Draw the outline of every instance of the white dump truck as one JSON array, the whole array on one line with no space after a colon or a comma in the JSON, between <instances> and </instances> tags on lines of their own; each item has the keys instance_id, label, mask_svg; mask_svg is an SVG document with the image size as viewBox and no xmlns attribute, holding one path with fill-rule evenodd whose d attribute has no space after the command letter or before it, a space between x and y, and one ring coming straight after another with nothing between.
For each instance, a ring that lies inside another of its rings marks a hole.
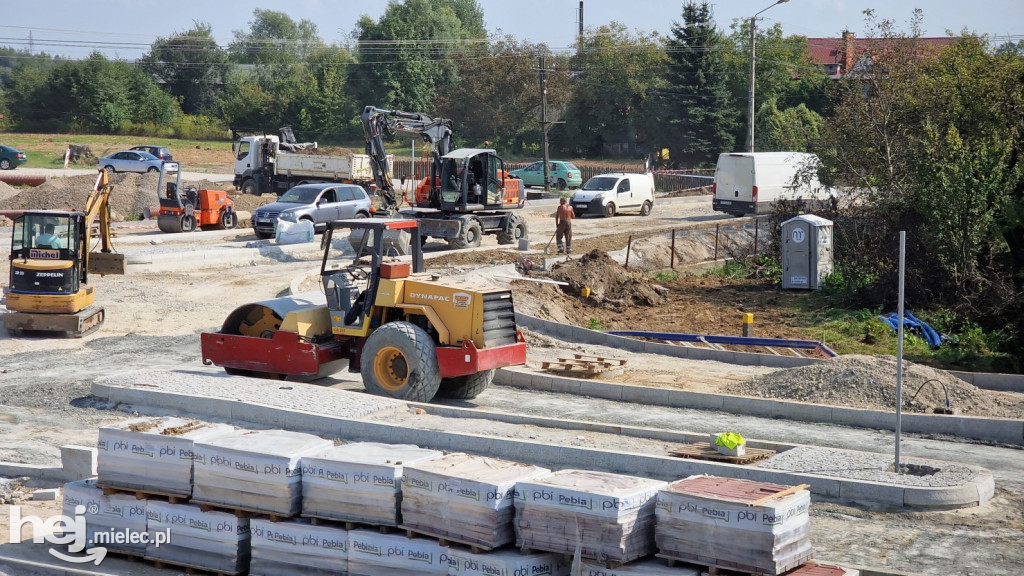
<instances>
[{"instance_id":1,"label":"white dump truck","mask_svg":"<svg viewBox=\"0 0 1024 576\"><path fill-rule=\"evenodd\" d=\"M290 129L282 128L279 135L256 135L242 136L235 141L232 148L235 156L234 187L246 194L260 195L266 193L281 194L295 185L322 182L353 183L368 186L374 182L369 156L355 153L335 154L317 154L317 142L297 143Z\"/></svg>"}]
</instances>

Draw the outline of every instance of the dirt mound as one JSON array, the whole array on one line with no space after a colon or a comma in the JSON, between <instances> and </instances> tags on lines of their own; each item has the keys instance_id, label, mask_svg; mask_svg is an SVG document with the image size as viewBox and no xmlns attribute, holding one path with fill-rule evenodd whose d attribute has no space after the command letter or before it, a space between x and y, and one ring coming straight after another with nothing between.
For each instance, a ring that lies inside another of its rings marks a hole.
<instances>
[{"instance_id":1,"label":"dirt mound","mask_svg":"<svg viewBox=\"0 0 1024 576\"><path fill-rule=\"evenodd\" d=\"M725 390L733 394L884 411L895 410L896 396L896 358L891 356L848 355L807 366L775 372L731 385ZM904 361L903 396L903 409L909 412L930 413L936 408L945 407L947 391L950 405L957 414L1003 418L1021 418L1024 413L1024 397L979 389L944 371Z\"/></svg>"},{"instance_id":2,"label":"dirt mound","mask_svg":"<svg viewBox=\"0 0 1024 576\"><path fill-rule=\"evenodd\" d=\"M302 154L315 155L348 156L346 155L362 153L348 148L328 146L311 149L294 150L294 153Z\"/></svg>"},{"instance_id":3,"label":"dirt mound","mask_svg":"<svg viewBox=\"0 0 1024 576\"><path fill-rule=\"evenodd\" d=\"M649 282L642 276L628 270L614 260L603 251L594 250L580 258L558 263L551 267L550 279L568 283L567 291L571 294L580 294L583 289L587 288L591 290L591 298L599 303L616 305L655 306L664 302L664 289Z\"/></svg>"},{"instance_id":4,"label":"dirt mound","mask_svg":"<svg viewBox=\"0 0 1024 576\"><path fill-rule=\"evenodd\" d=\"M0 210L40 209L83 210L89 195L96 182L96 174L56 178L50 178L42 185L32 188L14 189L16 193L10 194L0 187ZM113 187L110 198L110 204L113 221L138 220L147 210L155 211L159 205L157 194L159 175L155 173L138 174L132 173L118 173L111 176ZM277 198L238 195L231 195L236 204L236 209L250 211ZM202 180L181 182L184 187L194 186L200 189L222 190L233 192L232 186L227 183Z\"/></svg>"}]
</instances>

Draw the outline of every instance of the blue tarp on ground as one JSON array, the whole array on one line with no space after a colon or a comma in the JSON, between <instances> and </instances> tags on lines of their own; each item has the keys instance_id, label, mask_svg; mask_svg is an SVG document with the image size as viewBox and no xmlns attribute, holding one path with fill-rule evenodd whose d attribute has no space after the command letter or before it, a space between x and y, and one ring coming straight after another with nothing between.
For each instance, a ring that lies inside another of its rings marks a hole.
<instances>
[{"instance_id":1,"label":"blue tarp on ground","mask_svg":"<svg viewBox=\"0 0 1024 576\"><path fill-rule=\"evenodd\" d=\"M924 321L917 318L909 311L904 311L904 318L903 322L905 329L917 333L926 340L931 348L936 348L940 346L942 342L948 340L948 336L940 334ZM898 330L898 315L895 313L889 313L880 316L881 320L890 326L894 331Z\"/></svg>"}]
</instances>

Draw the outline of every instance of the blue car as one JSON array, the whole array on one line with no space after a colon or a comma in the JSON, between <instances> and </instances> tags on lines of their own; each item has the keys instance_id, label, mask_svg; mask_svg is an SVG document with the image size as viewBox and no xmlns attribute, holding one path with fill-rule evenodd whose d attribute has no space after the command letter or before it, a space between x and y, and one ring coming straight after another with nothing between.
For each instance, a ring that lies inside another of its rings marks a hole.
<instances>
[{"instance_id":1,"label":"blue car","mask_svg":"<svg viewBox=\"0 0 1024 576\"><path fill-rule=\"evenodd\" d=\"M27 156L22 152L12 147L4 145L0 145L0 170L11 170L23 164L27 161Z\"/></svg>"},{"instance_id":2,"label":"blue car","mask_svg":"<svg viewBox=\"0 0 1024 576\"><path fill-rule=\"evenodd\" d=\"M98 159L97 166L110 172L130 172L143 173L160 171L163 160L147 152L132 150L118 152ZM168 163L168 171L177 171L177 163Z\"/></svg>"}]
</instances>

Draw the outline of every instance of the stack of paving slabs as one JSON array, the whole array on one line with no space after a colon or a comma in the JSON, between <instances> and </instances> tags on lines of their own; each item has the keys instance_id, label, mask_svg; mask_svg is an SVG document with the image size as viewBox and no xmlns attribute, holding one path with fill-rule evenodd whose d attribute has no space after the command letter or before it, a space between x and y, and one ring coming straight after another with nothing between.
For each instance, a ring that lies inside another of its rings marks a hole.
<instances>
[{"instance_id":1,"label":"stack of paving slabs","mask_svg":"<svg viewBox=\"0 0 1024 576\"><path fill-rule=\"evenodd\" d=\"M492 576L497 575L508 576L521 575L566 576L570 574L571 564L563 555L551 553L538 553L524 554L514 550L499 550L481 553L474 553L468 549L452 547L448 550L449 576Z\"/></svg>"},{"instance_id":2,"label":"stack of paving slabs","mask_svg":"<svg viewBox=\"0 0 1024 576\"><path fill-rule=\"evenodd\" d=\"M147 546L145 557L152 560L226 574L242 574L248 570L250 555L250 519L240 518L229 512L202 511L199 506L188 504L172 504L151 499L148 503L148 529L151 543ZM157 532L169 534L170 540L158 546L154 544Z\"/></svg>"},{"instance_id":3,"label":"stack of paving slabs","mask_svg":"<svg viewBox=\"0 0 1024 576\"><path fill-rule=\"evenodd\" d=\"M656 543L661 557L757 573L778 574L799 566L814 555L809 537L809 517L810 493L806 489L739 479L704 476L693 476L669 485L658 494Z\"/></svg>"},{"instance_id":4,"label":"stack of paving slabs","mask_svg":"<svg viewBox=\"0 0 1024 576\"><path fill-rule=\"evenodd\" d=\"M448 548L434 539L422 538L411 539L399 534L382 534L375 531L357 529L349 531L349 561L348 568L350 576L424 576L449 574Z\"/></svg>"},{"instance_id":5,"label":"stack of paving slabs","mask_svg":"<svg viewBox=\"0 0 1024 576\"><path fill-rule=\"evenodd\" d=\"M203 503L282 516L297 515L301 508L301 481L300 460L302 456L323 451L333 446L333 442L308 434L278 430L238 431L218 436L206 441L195 443L194 450L196 455L194 477L193 500Z\"/></svg>"},{"instance_id":6,"label":"stack of paving slabs","mask_svg":"<svg viewBox=\"0 0 1024 576\"><path fill-rule=\"evenodd\" d=\"M67 483L64 487L62 514L77 521L77 517L82 517L86 528L81 535L85 538L86 549L96 546L106 548L111 551L140 556L145 553L146 545L140 541L142 536L147 530L147 501L137 500L134 495L122 494L104 495L102 490L96 486L95 478ZM98 537L96 533L105 533ZM77 542L70 542L72 546Z\"/></svg>"},{"instance_id":7,"label":"stack of paving slabs","mask_svg":"<svg viewBox=\"0 0 1024 576\"><path fill-rule=\"evenodd\" d=\"M250 520L251 536L251 553L250 576L306 576L313 574L320 576L343 576L348 574L348 531L340 527L312 524L304 520L294 520L277 522L255 518Z\"/></svg>"},{"instance_id":8,"label":"stack of paving slabs","mask_svg":"<svg viewBox=\"0 0 1024 576\"><path fill-rule=\"evenodd\" d=\"M222 424L212 424L172 417L134 419L99 429L98 452L99 484L105 488L116 488L187 497L191 496L193 468L193 442L212 438L231 431L233 427Z\"/></svg>"},{"instance_id":9,"label":"stack of paving slabs","mask_svg":"<svg viewBox=\"0 0 1024 576\"><path fill-rule=\"evenodd\" d=\"M398 526L403 467L442 456L442 452L409 445L394 445L375 443L354 443L335 447L319 453L302 457L302 515L311 517L389 526Z\"/></svg>"},{"instance_id":10,"label":"stack of paving slabs","mask_svg":"<svg viewBox=\"0 0 1024 576\"><path fill-rule=\"evenodd\" d=\"M659 490L666 486L665 482L643 478L584 470L562 470L533 481L520 483L517 487L522 499L516 501L516 534L518 547L573 555L579 542L582 557L609 563L623 563L652 553L654 549L655 500Z\"/></svg>"},{"instance_id":11,"label":"stack of paving slabs","mask_svg":"<svg viewBox=\"0 0 1024 576\"><path fill-rule=\"evenodd\" d=\"M585 562L581 564L581 574L587 576L701 576L702 570L694 567L682 566L667 566L665 560L649 559L607 569L606 565L597 565Z\"/></svg>"},{"instance_id":12,"label":"stack of paving slabs","mask_svg":"<svg viewBox=\"0 0 1024 576\"><path fill-rule=\"evenodd\" d=\"M402 527L486 549L498 547L515 541L513 522L517 483L548 474L549 470L540 467L503 460L458 453L451 453L441 457L405 467L403 481L403 493L401 505Z\"/></svg>"}]
</instances>

